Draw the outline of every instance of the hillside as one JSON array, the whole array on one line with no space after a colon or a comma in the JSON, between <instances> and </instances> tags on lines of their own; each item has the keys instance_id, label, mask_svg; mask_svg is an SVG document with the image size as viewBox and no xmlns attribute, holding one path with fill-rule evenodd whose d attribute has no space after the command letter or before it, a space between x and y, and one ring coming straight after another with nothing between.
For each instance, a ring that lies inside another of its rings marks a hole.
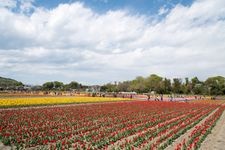
<instances>
[{"instance_id":1,"label":"hillside","mask_svg":"<svg viewBox=\"0 0 225 150\"><path fill-rule=\"evenodd\" d=\"M23 85L23 83L15 80L13 79L8 78L0 77L0 88L12 87L19 86Z\"/></svg>"}]
</instances>

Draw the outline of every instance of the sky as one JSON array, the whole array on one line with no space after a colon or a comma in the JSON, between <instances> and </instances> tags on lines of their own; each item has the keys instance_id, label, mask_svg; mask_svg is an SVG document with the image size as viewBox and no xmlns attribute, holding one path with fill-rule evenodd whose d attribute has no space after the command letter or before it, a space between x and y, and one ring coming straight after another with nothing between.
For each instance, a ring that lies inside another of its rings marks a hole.
<instances>
[{"instance_id":1,"label":"sky","mask_svg":"<svg viewBox=\"0 0 225 150\"><path fill-rule=\"evenodd\" d=\"M181 78L198 76L200 80L205 80L207 77L220 75L225 76L225 0L0 0L0 76L12 78L21 81L26 84L42 84L47 81L61 81L65 83L72 81L77 81L83 84L103 84L109 82L131 80L138 76L142 76L146 77L152 74L157 74L163 77L174 78L178 77Z\"/></svg>"}]
</instances>

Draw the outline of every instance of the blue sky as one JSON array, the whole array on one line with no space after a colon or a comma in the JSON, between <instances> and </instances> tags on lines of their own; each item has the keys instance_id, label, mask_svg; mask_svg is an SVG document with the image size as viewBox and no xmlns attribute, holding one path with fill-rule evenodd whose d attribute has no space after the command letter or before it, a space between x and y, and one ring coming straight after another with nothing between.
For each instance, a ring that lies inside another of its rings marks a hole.
<instances>
[{"instance_id":1,"label":"blue sky","mask_svg":"<svg viewBox=\"0 0 225 150\"><path fill-rule=\"evenodd\" d=\"M53 0L49 1L43 0L36 0L35 3L35 5L40 6L47 8L52 8L56 7L61 3L66 3L81 2L85 4L85 6L90 8L98 12L102 13L106 12L110 10L127 9L128 9L137 13L148 14L156 14L161 7L171 8L178 4L185 5L183 6L188 6L192 4L193 0Z\"/></svg>"},{"instance_id":2,"label":"blue sky","mask_svg":"<svg viewBox=\"0 0 225 150\"><path fill-rule=\"evenodd\" d=\"M0 0L0 76L13 78L28 84L42 84L47 81L61 81L67 83L74 80L86 84L103 84L109 82L131 80L138 76L147 76L154 73L162 76L171 78L178 77L184 78L197 76L203 80L210 76L220 75L225 76L225 41L225 0L111 0L69 0L65 1L53 0Z\"/></svg>"}]
</instances>

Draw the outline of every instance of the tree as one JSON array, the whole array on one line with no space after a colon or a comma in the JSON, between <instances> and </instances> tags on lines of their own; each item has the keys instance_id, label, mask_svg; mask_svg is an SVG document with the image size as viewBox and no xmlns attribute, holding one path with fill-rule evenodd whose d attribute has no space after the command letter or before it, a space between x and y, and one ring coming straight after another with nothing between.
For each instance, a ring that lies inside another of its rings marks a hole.
<instances>
[{"instance_id":1,"label":"tree","mask_svg":"<svg viewBox=\"0 0 225 150\"><path fill-rule=\"evenodd\" d=\"M126 81L113 84L110 83L103 86L101 88L102 91L114 92L119 91L134 91L138 93L146 93L151 91L155 91L156 93L163 94L169 94L172 92L180 94L186 93L185 94L204 94L218 95L225 94L225 78L221 76L212 77L208 78L205 82L200 81L197 77L194 77L189 80L189 78L185 78L184 82L183 83L181 78L174 78L172 84L170 79L164 78L165 79L155 74L153 74L145 78L141 76L136 77L134 80L130 81Z\"/></svg>"},{"instance_id":2,"label":"tree","mask_svg":"<svg viewBox=\"0 0 225 150\"><path fill-rule=\"evenodd\" d=\"M61 90L59 89L63 89L64 84L63 83L58 81L54 81L53 83L54 85L54 89Z\"/></svg>"},{"instance_id":3,"label":"tree","mask_svg":"<svg viewBox=\"0 0 225 150\"><path fill-rule=\"evenodd\" d=\"M128 92L130 83L129 81L125 81L123 82L119 82L117 86L119 92L120 91Z\"/></svg>"},{"instance_id":4,"label":"tree","mask_svg":"<svg viewBox=\"0 0 225 150\"><path fill-rule=\"evenodd\" d=\"M163 92L164 94L168 94L171 93L172 89L172 87L170 79L164 78L163 83Z\"/></svg>"},{"instance_id":5,"label":"tree","mask_svg":"<svg viewBox=\"0 0 225 150\"><path fill-rule=\"evenodd\" d=\"M225 78L221 76L214 76L216 77L211 77L206 80L205 83L208 88L208 93L211 95L220 95L225 94Z\"/></svg>"},{"instance_id":6,"label":"tree","mask_svg":"<svg viewBox=\"0 0 225 150\"><path fill-rule=\"evenodd\" d=\"M204 88L203 84L199 84L201 83L197 84L196 84L192 90L193 94L203 94L204 92Z\"/></svg>"},{"instance_id":7,"label":"tree","mask_svg":"<svg viewBox=\"0 0 225 150\"><path fill-rule=\"evenodd\" d=\"M118 90L116 85L111 83L109 83L101 87L101 91L105 90L107 92L117 92Z\"/></svg>"},{"instance_id":8,"label":"tree","mask_svg":"<svg viewBox=\"0 0 225 150\"><path fill-rule=\"evenodd\" d=\"M181 86L182 86L182 79L178 78L174 78L173 81L173 92L176 93L180 94L183 93Z\"/></svg>"},{"instance_id":9,"label":"tree","mask_svg":"<svg viewBox=\"0 0 225 150\"><path fill-rule=\"evenodd\" d=\"M63 83L58 81L53 81L55 82L47 82L42 85L43 89L46 90L62 90L64 85Z\"/></svg>"},{"instance_id":10,"label":"tree","mask_svg":"<svg viewBox=\"0 0 225 150\"><path fill-rule=\"evenodd\" d=\"M52 90L54 87L54 83L52 82L47 82L42 85L42 86L44 90Z\"/></svg>"},{"instance_id":11,"label":"tree","mask_svg":"<svg viewBox=\"0 0 225 150\"><path fill-rule=\"evenodd\" d=\"M76 89L80 88L80 86L78 82L74 81L73 81L68 84L68 85L70 89Z\"/></svg>"},{"instance_id":12,"label":"tree","mask_svg":"<svg viewBox=\"0 0 225 150\"><path fill-rule=\"evenodd\" d=\"M193 85L201 83L197 77L195 77L191 79L191 81Z\"/></svg>"},{"instance_id":13,"label":"tree","mask_svg":"<svg viewBox=\"0 0 225 150\"><path fill-rule=\"evenodd\" d=\"M195 94L203 94L204 92L204 87L203 82L202 82L196 77L192 78L191 81L190 88L192 93Z\"/></svg>"},{"instance_id":14,"label":"tree","mask_svg":"<svg viewBox=\"0 0 225 150\"><path fill-rule=\"evenodd\" d=\"M142 93L147 91L145 84L145 78L144 78L140 76L136 77L136 79L131 81L130 84L128 91L129 90L130 91L134 91L138 93Z\"/></svg>"},{"instance_id":15,"label":"tree","mask_svg":"<svg viewBox=\"0 0 225 150\"><path fill-rule=\"evenodd\" d=\"M146 82L146 86L149 90L150 91L154 91L158 93L161 93L162 91L162 80L163 78L155 74L150 75L148 78L147 76Z\"/></svg>"},{"instance_id":16,"label":"tree","mask_svg":"<svg viewBox=\"0 0 225 150\"><path fill-rule=\"evenodd\" d=\"M17 81L16 86L24 86L22 82L18 82Z\"/></svg>"},{"instance_id":17,"label":"tree","mask_svg":"<svg viewBox=\"0 0 225 150\"><path fill-rule=\"evenodd\" d=\"M197 77L195 77L191 79L191 90L193 90L196 84L200 84L201 83Z\"/></svg>"},{"instance_id":18,"label":"tree","mask_svg":"<svg viewBox=\"0 0 225 150\"><path fill-rule=\"evenodd\" d=\"M190 82L188 77L186 77L185 80L185 82L183 86L184 92L186 94L190 94L192 89L191 82Z\"/></svg>"}]
</instances>

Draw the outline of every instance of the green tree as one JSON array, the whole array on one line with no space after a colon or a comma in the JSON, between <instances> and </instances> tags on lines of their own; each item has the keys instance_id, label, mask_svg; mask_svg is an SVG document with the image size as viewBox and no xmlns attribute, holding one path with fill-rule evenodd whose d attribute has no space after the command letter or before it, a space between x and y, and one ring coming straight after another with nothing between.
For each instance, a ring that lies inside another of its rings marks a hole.
<instances>
[{"instance_id":1,"label":"green tree","mask_svg":"<svg viewBox=\"0 0 225 150\"><path fill-rule=\"evenodd\" d=\"M173 86L173 92L176 93L180 94L183 93L181 86L182 88L182 79L178 78L174 78L173 81L172 88Z\"/></svg>"},{"instance_id":2,"label":"green tree","mask_svg":"<svg viewBox=\"0 0 225 150\"><path fill-rule=\"evenodd\" d=\"M107 92L117 92L118 91L117 86L116 84L109 83L101 87L101 91L105 90Z\"/></svg>"},{"instance_id":3,"label":"green tree","mask_svg":"<svg viewBox=\"0 0 225 150\"><path fill-rule=\"evenodd\" d=\"M164 90L162 90L163 86L162 88L163 83L162 85L163 78L155 74L154 74L150 75L150 76L146 78L146 86L148 90L149 88L149 91L154 91L158 93L160 93Z\"/></svg>"},{"instance_id":4,"label":"green tree","mask_svg":"<svg viewBox=\"0 0 225 150\"><path fill-rule=\"evenodd\" d=\"M125 81L123 82L119 82L117 86L118 90L118 91L122 91L127 92L129 91L129 87L130 83L129 81Z\"/></svg>"},{"instance_id":5,"label":"green tree","mask_svg":"<svg viewBox=\"0 0 225 150\"><path fill-rule=\"evenodd\" d=\"M185 83L183 85L183 90L185 94L190 94L192 89L191 82L190 82L188 77L185 78Z\"/></svg>"},{"instance_id":6,"label":"green tree","mask_svg":"<svg viewBox=\"0 0 225 150\"><path fill-rule=\"evenodd\" d=\"M54 87L54 83L52 82L47 82L42 85L42 86L44 90L52 90Z\"/></svg>"},{"instance_id":7,"label":"green tree","mask_svg":"<svg viewBox=\"0 0 225 150\"><path fill-rule=\"evenodd\" d=\"M191 79L191 84L190 85L191 89L190 87L192 93L195 94L203 94L204 88L203 82L202 82L196 77L195 77Z\"/></svg>"},{"instance_id":8,"label":"green tree","mask_svg":"<svg viewBox=\"0 0 225 150\"><path fill-rule=\"evenodd\" d=\"M171 93L172 89L171 80L166 78L164 78L163 83L163 89L162 87L163 91L163 94L167 94Z\"/></svg>"},{"instance_id":9,"label":"green tree","mask_svg":"<svg viewBox=\"0 0 225 150\"><path fill-rule=\"evenodd\" d=\"M64 84L63 83L58 81L54 81L53 83L54 85L54 89L60 90L63 89Z\"/></svg>"},{"instance_id":10,"label":"green tree","mask_svg":"<svg viewBox=\"0 0 225 150\"><path fill-rule=\"evenodd\" d=\"M225 78L221 76L214 76L216 77L211 77L206 80L205 83L205 84L208 88L208 93L211 95L221 95L225 94Z\"/></svg>"},{"instance_id":11,"label":"green tree","mask_svg":"<svg viewBox=\"0 0 225 150\"><path fill-rule=\"evenodd\" d=\"M145 84L145 78L144 78L140 76L136 77L136 79L131 81L130 84L128 91L129 90L130 91L134 91L138 93L142 93L147 91Z\"/></svg>"},{"instance_id":12,"label":"green tree","mask_svg":"<svg viewBox=\"0 0 225 150\"><path fill-rule=\"evenodd\" d=\"M46 90L62 90L64 86L64 84L63 83L58 81L53 81L55 82L47 82L42 85L43 89Z\"/></svg>"},{"instance_id":13,"label":"green tree","mask_svg":"<svg viewBox=\"0 0 225 150\"><path fill-rule=\"evenodd\" d=\"M76 89L80 88L80 84L78 82L74 81L73 81L68 84L68 85L70 89Z\"/></svg>"}]
</instances>

